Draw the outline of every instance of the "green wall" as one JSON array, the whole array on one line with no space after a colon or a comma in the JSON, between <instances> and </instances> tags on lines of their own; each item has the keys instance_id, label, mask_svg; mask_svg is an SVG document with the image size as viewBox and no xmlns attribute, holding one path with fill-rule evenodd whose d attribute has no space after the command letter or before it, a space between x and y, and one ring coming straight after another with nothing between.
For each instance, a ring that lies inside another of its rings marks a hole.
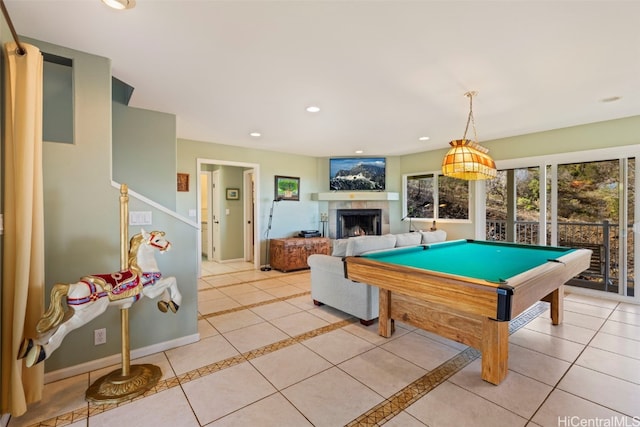
<instances>
[{"instance_id":1,"label":"green wall","mask_svg":"<svg viewBox=\"0 0 640 427\"><path fill-rule=\"evenodd\" d=\"M325 186L317 180L318 160L313 157L274 152L178 138L178 171L190 174L191 177L198 177L197 164L198 159L204 159L231 162L241 162L259 165L259 210L257 219L260 228L257 236L261 244L261 264L265 263L265 236L270 208L274 197L274 176L278 175L300 177L300 201L285 201L275 204L270 238L294 236L300 229L320 229L320 223L318 202L311 200L311 194L326 190ZM190 209L197 209L197 190L194 184L187 192L179 192L177 198L177 211L183 215L187 215ZM223 247L229 242L223 241L221 241Z\"/></svg>"},{"instance_id":2,"label":"green wall","mask_svg":"<svg viewBox=\"0 0 640 427\"><path fill-rule=\"evenodd\" d=\"M506 160L546 156L561 153L567 153L640 144L640 116L632 117L541 132L488 141L481 141L481 144L490 149L489 153L496 162L498 168L500 168L500 162ZM402 156L400 161L401 165L400 174L405 174L440 170L442 161L448 149L437 150ZM445 229L448 233L448 238L474 238L474 226L473 222L462 224L440 223L439 228ZM476 190L476 184L472 182L472 203L475 198ZM472 206L471 219L476 218Z\"/></svg>"},{"instance_id":3,"label":"green wall","mask_svg":"<svg viewBox=\"0 0 640 427\"><path fill-rule=\"evenodd\" d=\"M287 154L265 150L259 150L191 140L178 139L178 171L188 173L192 176L197 176L197 160L201 159L258 164L260 169L260 210L259 214L260 227L257 238L262 246L260 253L261 259L260 264L265 264L265 246L270 208L274 197L274 175L300 177L300 202L284 201L275 204L270 238L295 236L302 229L321 229L320 212L328 212L328 202L311 200L311 194L329 191L329 159ZM222 227L220 255L221 260L241 258L243 253L242 240L236 236L242 236L242 201L227 201L223 194L226 187L240 188L243 192L242 184L244 167L202 165L201 170L221 170L221 221L228 221ZM400 169L400 157L387 157L387 191L401 193L402 179ZM392 200L389 204L389 213L392 233L403 232L407 230L407 224L401 222L401 202ZM194 184L188 193L178 193L177 211L183 214L188 213L189 209L196 209L197 190ZM225 208L230 208L230 215L225 215Z\"/></svg>"},{"instance_id":4,"label":"green wall","mask_svg":"<svg viewBox=\"0 0 640 427\"><path fill-rule=\"evenodd\" d=\"M132 184L137 192L172 210L176 208L176 115L130 107L113 101L113 179L118 182Z\"/></svg>"},{"instance_id":5,"label":"green wall","mask_svg":"<svg viewBox=\"0 0 640 427\"><path fill-rule=\"evenodd\" d=\"M76 51L34 40L26 40L44 51L72 59L74 70L75 144L44 143L45 271L47 302L50 289L55 283L76 283L83 275L118 271L120 264L119 209L119 189L112 186L111 179L112 133L111 64L109 59ZM173 250L164 255L161 264L163 274L177 277L179 286L184 297L179 313L173 316L162 315L155 307L155 301L143 299L130 309L131 345L132 350L197 334L197 261L196 244L197 230L195 226L161 210L130 197L130 210L152 211L153 225L145 228L166 230L167 237L173 244ZM105 313L84 326L68 334L61 346L46 362L45 369L49 372L120 353L120 310L112 306ZM163 173L172 178L170 187L165 182L148 193L160 191L170 194L163 202L171 206L171 199L175 200L175 165ZM107 327L107 345L93 346L93 329ZM142 173L138 178L141 182L126 182L133 192L144 183ZM175 142L171 148L167 158L175 157ZM130 228L130 237L140 229Z\"/></svg>"},{"instance_id":6,"label":"green wall","mask_svg":"<svg viewBox=\"0 0 640 427\"><path fill-rule=\"evenodd\" d=\"M626 118L571 127L487 141L480 141L481 144L489 148L489 153L496 162L503 160L550 155L551 154L574 152L604 148L640 144L640 116ZM425 171L439 170L443 159L448 149L442 149L403 156L401 158L401 174Z\"/></svg>"},{"instance_id":7,"label":"green wall","mask_svg":"<svg viewBox=\"0 0 640 427\"><path fill-rule=\"evenodd\" d=\"M43 83L43 141L49 141L67 143L73 143L74 139L73 128L73 74L71 66L50 62L45 59L43 66L43 72L44 76Z\"/></svg>"},{"instance_id":8,"label":"green wall","mask_svg":"<svg viewBox=\"0 0 640 427\"><path fill-rule=\"evenodd\" d=\"M165 212L149 206L143 202L130 197L128 209L151 211L153 216L153 226L143 226L146 231L157 230L165 231L167 240L173 245L167 253L156 253L156 259L163 275L176 277L179 290L182 296L182 302L177 313L161 313L157 307L157 300L143 298L134 304L129 311L130 342L132 351L141 348L197 334L197 256L195 252L194 228L190 225L176 220ZM120 310L111 306L106 312L81 328L66 336L61 346L46 362L46 371L50 372L108 356L121 353ZM93 346L93 329L107 327L107 344L98 346ZM116 259L106 270L92 270L82 267L83 275L89 273L107 273L118 270L120 260ZM128 228L130 237L140 232L140 226L132 226ZM119 255L119 248L113 248L108 254ZM98 254L94 249L88 247L89 254ZM67 279L76 282L81 276ZM117 231L111 234L117 237Z\"/></svg>"},{"instance_id":9,"label":"green wall","mask_svg":"<svg viewBox=\"0 0 640 427\"><path fill-rule=\"evenodd\" d=\"M507 159L523 158L537 156L543 156L551 154L573 152L638 144L640 143L640 116L632 117L577 126L542 132L489 141L482 143L488 147L493 158L497 161Z\"/></svg>"}]
</instances>

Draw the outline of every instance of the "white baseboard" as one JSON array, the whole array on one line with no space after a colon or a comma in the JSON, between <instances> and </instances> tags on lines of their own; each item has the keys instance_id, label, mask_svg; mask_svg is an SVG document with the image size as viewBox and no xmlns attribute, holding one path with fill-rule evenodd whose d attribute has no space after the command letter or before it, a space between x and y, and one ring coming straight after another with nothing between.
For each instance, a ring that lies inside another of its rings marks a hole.
<instances>
[{"instance_id":1,"label":"white baseboard","mask_svg":"<svg viewBox=\"0 0 640 427\"><path fill-rule=\"evenodd\" d=\"M121 363L122 355L119 353L107 357L46 373L44 376L44 382L45 384L74 376L117 364ZM130 356L132 360L149 355L199 341L200 337L198 333L191 335L182 337L174 340L168 341L137 349L131 351Z\"/></svg>"},{"instance_id":2,"label":"white baseboard","mask_svg":"<svg viewBox=\"0 0 640 427\"><path fill-rule=\"evenodd\" d=\"M222 260L218 261L218 263L223 264L228 263L232 263L245 262L247 261L243 258L238 258L236 259L232 259Z\"/></svg>"}]
</instances>

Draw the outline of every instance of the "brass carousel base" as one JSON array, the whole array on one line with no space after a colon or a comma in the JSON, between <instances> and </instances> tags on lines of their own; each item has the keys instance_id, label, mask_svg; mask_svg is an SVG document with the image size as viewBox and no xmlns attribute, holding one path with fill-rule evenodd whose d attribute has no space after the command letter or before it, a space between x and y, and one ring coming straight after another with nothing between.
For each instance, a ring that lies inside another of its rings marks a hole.
<instances>
[{"instance_id":1,"label":"brass carousel base","mask_svg":"<svg viewBox=\"0 0 640 427\"><path fill-rule=\"evenodd\" d=\"M123 376L121 369L116 370L98 379L87 389L85 397L90 403L101 404L117 404L134 398L142 394L153 387L157 384L162 375L161 369L157 366L149 364L130 365L129 375Z\"/></svg>"}]
</instances>

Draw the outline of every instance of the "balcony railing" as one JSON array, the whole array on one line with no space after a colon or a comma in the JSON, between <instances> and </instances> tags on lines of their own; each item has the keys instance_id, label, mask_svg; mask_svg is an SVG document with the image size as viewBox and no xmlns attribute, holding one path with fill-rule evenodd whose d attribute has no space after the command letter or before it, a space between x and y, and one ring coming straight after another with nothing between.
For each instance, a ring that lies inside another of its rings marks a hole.
<instances>
[{"instance_id":1,"label":"balcony railing","mask_svg":"<svg viewBox=\"0 0 640 427\"><path fill-rule=\"evenodd\" d=\"M558 223L558 246L592 249L592 255L590 268L569 282L573 285L612 292L618 292L618 286L620 281L618 260L620 237L620 228L618 224L612 224L607 221L599 223L567 222ZM525 244L539 244L539 222L523 221L515 221L513 242ZM487 220L487 226L486 235L488 240L507 241L507 221L499 220ZM634 257L632 237L627 244L628 261L627 278L627 294L633 296L633 255ZM550 244L550 231L547 231L546 242Z\"/></svg>"}]
</instances>

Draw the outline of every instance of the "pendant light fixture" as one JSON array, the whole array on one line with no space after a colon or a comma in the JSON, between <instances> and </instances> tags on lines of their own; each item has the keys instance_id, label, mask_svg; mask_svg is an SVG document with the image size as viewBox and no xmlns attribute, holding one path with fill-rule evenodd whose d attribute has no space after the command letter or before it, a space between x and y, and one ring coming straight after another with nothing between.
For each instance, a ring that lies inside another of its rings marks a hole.
<instances>
[{"instance_id":1,"label":"pendant light fixture","mask_svg":"<svg viewBox=\"0 0 640 427\"><path fill-rule=\"evenodd\" d=\"M464 94L469 98L470 105L470 109L463 138L458 140L454 140L450 142L451 147L443 160L442 167L443 174L450 177L467 180L476 180L491 179L496 177L497 173L494 160L488 154L488 149L478 144L472 105L473 96L477 96L477 92L471 91ZM467 134L470 122L472 124L474 135L474 140L467 139Z\"/></svg>"}]
</instances>

